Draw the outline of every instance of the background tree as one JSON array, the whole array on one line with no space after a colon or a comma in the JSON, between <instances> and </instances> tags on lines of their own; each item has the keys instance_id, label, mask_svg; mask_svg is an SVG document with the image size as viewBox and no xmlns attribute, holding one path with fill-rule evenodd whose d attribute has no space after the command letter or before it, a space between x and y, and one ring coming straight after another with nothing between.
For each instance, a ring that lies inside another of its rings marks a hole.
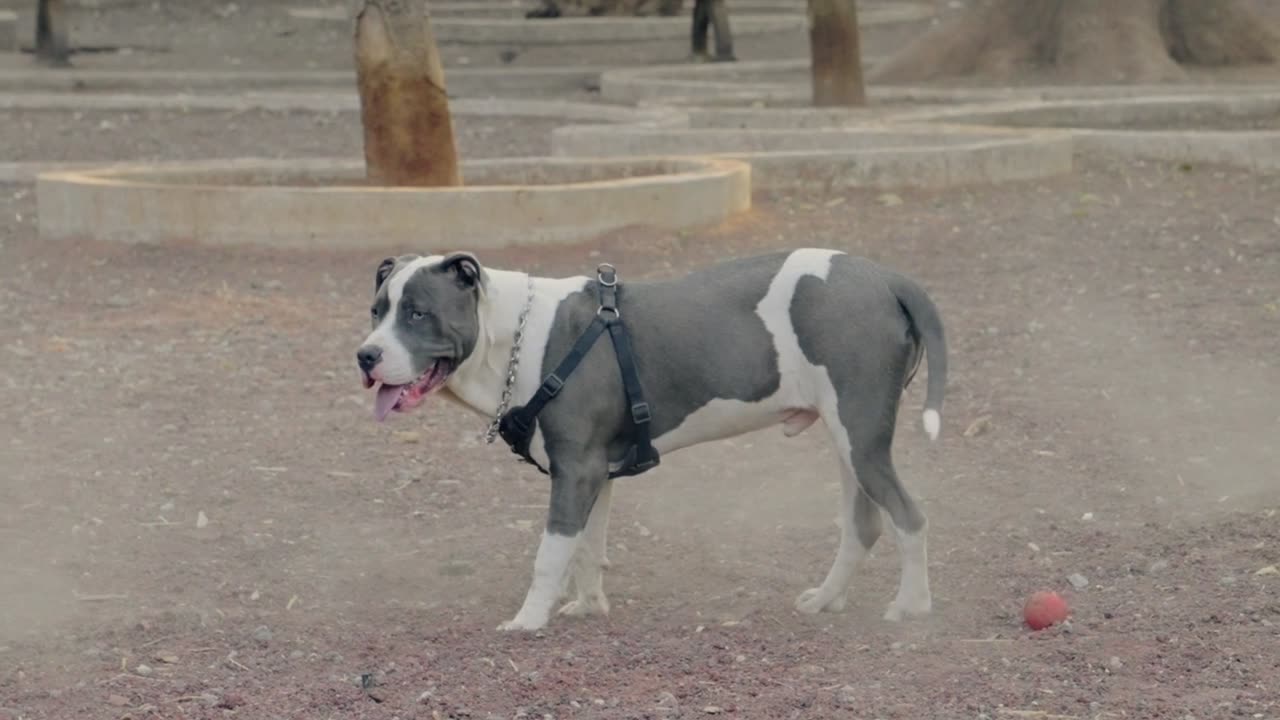
<instances>
[{"instance_id":1,"label":"background tree","mask_svg":"<svg viewBox=\"0 0 1280 720\"><path fill-rule=\"evenodd\" d=\"M367 176L375 184L407 186L456 186L462 183L443 70L425 0L365 0L356 21L355 50Z\"/></svg>"},{"instance_id":2,"label":"background tree","mask_svg":"<svg viewBox=\"0 0 1280 720\"><path fill-rule=\"evenodd\" d=\"M917 82L957 76L978 75L996 81L1009 80L1024 72L1049 72L1064 82L1162 82L1183 79L1188 66L1214 67L1276 62L1280 54L1280 34L1248 0L985 0L952 22L919 37L871 74L877 82Z\"/></svg>"},{"instance_id":3,"label":"background tree","mask_svg":"<svg viewBox=\"0 0 1280 720\"><path fill-rule=\"evenodd\" d=\"M36 20L35 54L38 61L53 66L70 66L70 52L67 23L64 0L37 0Z\"/></svg>"},{"instance_id":4,"label":"background tree","mask_svg":"<svg viewBox=\"0 0 1280 720\"><path fill-rule=\"evenodd\" d=\"M813 101L814 106L856 106L865 104L866 100L861 60L860 40L855 0L808 0L808 5Z\"/></svg>"}]
</instances>

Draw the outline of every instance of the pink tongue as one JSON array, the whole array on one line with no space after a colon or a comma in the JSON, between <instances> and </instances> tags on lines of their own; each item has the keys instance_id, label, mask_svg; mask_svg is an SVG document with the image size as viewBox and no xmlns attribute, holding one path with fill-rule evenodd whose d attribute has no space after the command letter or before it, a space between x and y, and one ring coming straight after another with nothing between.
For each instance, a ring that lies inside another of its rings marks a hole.
<instances>
[{"instance_id":1,"label":"pink tongue","mask_svg":"<svg viewBox=\"0 0 1280 720\"><path fill-rule=\"evenodd\" d=\"M374 414L375 419L382 422L391 412L399 400L401 392L404 386L400 385L391 385L383 384L378 387L375 401Z\"/></svg>"}]
</instances>

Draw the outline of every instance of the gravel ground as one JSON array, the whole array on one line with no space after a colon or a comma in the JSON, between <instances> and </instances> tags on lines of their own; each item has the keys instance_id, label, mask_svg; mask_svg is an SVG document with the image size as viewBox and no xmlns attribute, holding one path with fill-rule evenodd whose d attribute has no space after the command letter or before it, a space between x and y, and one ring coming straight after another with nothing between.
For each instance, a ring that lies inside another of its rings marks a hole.
<instances>
[{"instance_id":1,"label":"gravel ground","mask_svg":"<svg viewBox=\"0 0 1280 720\"><path fill-rule=\"evenodd\" d=\"M382 253L274 253L251 249L39 243L30 187L9 185L0 196L0 430L1 528L0 716L11 718L240 717L812 717L1280 717L1280 606L1273 567L1280 559L1275 399L1280 332L1279 179L1226 170L1092 160L1072 177L986 189L878 194L760 196L754 211L715 231L672 234L633 229L585 245L486 253L489 265L576 274L607 258L631 278L667 276L724 257L801 244L837 247L876 258L918 276L936 297L948 326L953 365L942 442L929 448L918 429L919 383L907 393L897 449L901 474L931 517L932 618L893 626L878 619L898 577L892 539L885 539L859 578L847 614L798 616L790 602L824 573L834 551L835 462L820 431L787 440L774 430L672 454L657 471L619 486L610 537L609 618L555 622L540 638L495 634L524 594L546 499L545 479L476 440L484 421L440 402L385 427L374 424L348 359L364 328L370 275ZM1034 634L1019 625L1021 601L1040 587L1062 591L1074 608L1072 625Z\"/></svg>"},{"instance_id":2,"label":"gravel ground","mask_svg":"<svg viewBox=\"0 0 1280 720\"><path fill-rule=\"evenodd\" d=\"M5 148L4 161L143 161L243 157L363 157L362 133L358 112L314 113L261 111L234 112L174 111L114 112L22 111L0 111L0 146ZM564 121L540 118L459 116L455 124L460 153L469 158L540 155L550 154L550 132Z\"/></svg>"},{"instance_id":3,"label":"gravel ground","mask_svg":"<svg viewBox=\"0 0 1280 720\"><path fill-rule=\"evenodd\" d=\"M336 69L352 67L352 29L348 23L297 19L287 15L290 7L337 5L276 0L232 3L197 0L170 0L162 2L103 3L100 8L77 8L71 12L71 38L77 46L129 46L129 54L103 53L80 55L75 62L82 67L140 67L164 69L232 70L257 68ZM548 46L523 43L467 45L454 44L444 31L437 32L446 69L460 67L578 65L587 67L684 62L689 51L687 35L661 42L585 43L569 46ZM735 51L741 60L765 60L808 56L807 35L802 28L787 33L739 34L735 39ZM868 27L864 32L864 49L876 55L897 46L926 23L917 22ZM29 2L17 7L22 19L20 38L31 38ZM940 14L955 12L945 0L937 0Z\"/></svg>"}]
</instances>

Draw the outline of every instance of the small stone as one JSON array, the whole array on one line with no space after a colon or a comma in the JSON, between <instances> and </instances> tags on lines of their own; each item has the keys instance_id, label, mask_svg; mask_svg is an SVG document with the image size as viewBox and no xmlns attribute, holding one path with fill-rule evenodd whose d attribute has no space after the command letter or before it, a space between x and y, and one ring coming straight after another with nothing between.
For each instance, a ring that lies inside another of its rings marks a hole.
<instances>
[{"instance_id":1,"label":"small stone","mask_svg":"<svg viewBox=\"0 0 1280 720\"><path fill-rule=\"evenodd\" d=\"M175 509L175 505L173 501L168 501L159 507L161 512L170 512Z\"/></svg>"},{"instance_id":2,"label":"small stone","mask_svg":"<svg viewBox=\"0 0 1280 720\"><path fill-rule=\"evenodd\" d=\"M423 704L431 702L435 697L434 693L430 691L424 691L418 696L417 701L419 704Z\"/></svg>"},{"instance_id":3,"label":"small stone","mask_svg":"<svg viewBox=\"0 0 1280 720\"><path fill-rule=\"evenodd\" d=\"M718 706L710 705L703 708L703 712L707 714L719 714L723 712L723 708Z\"/></svg>"},{"instance_id":4,"label":"small stone","mask_svg":"<svg viewBox=\"0 0 1280 720\"><path fill-rule=\"evenodd\" d=\"M1169 562L1164 559L1159 559L1154 561L1148 566L1147 570L1149 574L1154 574L1169 568Z\"/></svg>"},{"instance_id":5,"label":"small stone","mask_svg":"<svg viewBox=\"0 0 1280 720\"><path fill-rule=\"evenodd\" d=\"M1076 573L1069 576L1068 579L1069 583L1077 590L1083 590L1089 586L1089 580L1081 574Z\"/></svg>"},{"instance_id":6,"label":"small stone","mask_svg":"<svg viewBox=\"0 0 1280 720\"><path fill-rule=\"evenodd\" d=\"M259 626L253 630L252 636L254 640L261 644L267 644L272 640L273 634L269 627L262 625L264 626Z\"/></svg>"},{"instance_id":7,"label":"small stone","mask_svg":"<svg viewBox=\"0 0 1280 720\"><path fill-rule=\"evenodd\" d=\"M145 677L150 677L153 673L153 669L149 666L145 664L140 664L135 667L135 673L140 676Z\"/></svg>"},{"instance_id":8,"label":"small stone","mask_svg":"<svg viewBox=\"0 0 1280 720\"><path fill-rule=\"evenodd\" d=\"M179 662L179 658L176 654L168 653L157 654L155 659L160 662L167 664L175 664Z\"/></svg>"},{"instance_id":9,"label":"small stone","mask_svg":"<svg viewBox=\"0 0 1280 720\"><path fill-rule=\"evenodd\" d=\"M1266 566L1254 572L1254 575L1258 576L1275 575L1280 574L1280 568L1274 565Z\"/></svg>"},{"instance_id":10,"label":"small stone","mask_svg":"<svg viewBox=\"0 0 1280 720\"><path fill-rule=\"evenodd\" d=\"M1116 656L1112 656L1109 661L1109 665L1112 670L1119 670L1123 667L1123 663L1120 658Z\"/></svg>"},{"instance_id":11,"label":"small stone","mask_svg":"<svg viewBox=\"0 0 1280 720\"><path fill-rule=\"evenodd\" d=\"M305 655L304 651L299 650L295 650L290 653L289 657L293 660L297 660L302 659Z\"/></svg>"},{"instance_id":12,"label":"small stone","mask_svg":"<svg viewBox=\"0 0 1280 720\"><path fill-rule=\"evenodd\" d=\"M976 437L988 431L991 427L991 416L985 415L974 420L963 432L963 437L968 438Z\"/></svg>"},{"instance_id":13,"label":"small stone","mask_svg":"<svg viewBox=\"0 0 1280 720\"><path fill-rule=\"evenodd\" d=\"M1091 512L1087 512L1082 515L1081 520L1087 522L1093 521L1095 515Z\"/></svg>"},{"instance_id":14,"label":"small stone","mask_svg":"<svg viewBox=\"0 0 1280 720\"><path fill-rule=\"evenodd\" d=\"M209 520L207 516L203 511L199 511L197 515L196 526L198 528L205 528L209 524Z\"/></svg>"},{"instance_id":15,"label":"small stone","mask_svg":"<svg viewBox=\"0 0 1280 720\"><path fill-rule=\"evenodd\" d=\"M851 708L857 706L857 691L852 685L843 685L836 693L836 702L839 706Z\"/></svg>"},{"instance_id":16,"label":"small stone","mask_svg":"<svg viewBox=\"0 0 1280 720\"><path fill-rule=\"evenodd\" d=\"M677 707L679 703L676 697L672 693L664 691L665 692L660 693L656 704L663 707Z\"/></svg>"},{"instance_id":17,"label":"small stone","mask_svg":"<svg viewBox=\"0 0 1280 720\"><path fill-rule=\"evenodd\" d=\"M118 707L128 706L130 703L129 699L123 696L116 694L110 694L107 699L108 704Z\"/></svg>"},{"instance_id":18,"label":"small stone","mask_svg":"<svg viewBox=\"0 0 1280 720\"><path fill-rule=\"evenodd\" d=\"M1219 579L1219 584L1225 586L1230 586L1236 584L1237 580L1234 576L1225 576Z\"/></svg>"},{"instance_id":19,"label":"small stone","mask_svg":"<svg viewBox=\"0 0 1280 720\"><path fill-rule=\"evenodd\" d=\"M414 444L420 442L421 438L421 434L416 431L393 431L393 436L397 441L408 444Z\"/></svg>"},{"instance_id":20,"label":"small stone","mask_svg":"<svg viewBox=\"0 0 1280 720\"><path fill-rule=\"evenodd\" d=\"M882 205L888 207L895 207L903 204L903 199L898 195L891 193L885 193L877 196L877 201Z\"/></svg>"}]
</instances>

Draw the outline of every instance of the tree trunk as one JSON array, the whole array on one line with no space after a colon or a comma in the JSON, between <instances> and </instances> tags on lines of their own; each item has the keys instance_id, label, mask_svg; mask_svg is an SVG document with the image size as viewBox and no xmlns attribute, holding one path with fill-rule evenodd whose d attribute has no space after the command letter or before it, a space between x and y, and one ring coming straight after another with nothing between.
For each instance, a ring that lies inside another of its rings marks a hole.
<instances>
[{"instance_id":1,"label":"tree trunk","mask_svg":"<svg viewBox=\"0 0 1280 720\"><path fill-rule=\"evenodd\" d=\"M365 0L356 24L355 41L358 89L360 94L367 178L374 184L405 186L453 186L462 185L443 69L424 0Z\"/></svg>"},{"instance_id":2,"label":"tree trunk","mask_svg":"<svg viewBox=\"0 0 1280 720\"><path fill-rule=\"evenodd\" d=\"M1243 0L986 0L954 21L921 36L871 73L875 82L920 82L960 76L971 76L999 82L1010 81L1021 75L1049 75L1052 80L1071 83L1145 83L1183 80L1186 66L1219 66L1274 63L1280 56L1280 32Z\"/></svg>"},{"instance_id":3,"label":"tree trunk","mask_svg":"<svg viewBox=\"0 0 1280 720\"><path fill-rule=\"evenodd\" d=\"M70 65L70 52L67 23L64 0L37 0L35 53L37 60L47 65L64 67Z\"/></svg>"},{"instance_id":4,"label":"tree trunk","mask_svg":"<svg viewBox=\"0 0 1280 720\"><path fill-rule=\"evenodd\" d=\"M856 10L856 0L808 0L813 102L814 106L863 106L866 102L861 60L860 41Z\"/></svg>"}]
</instances>

